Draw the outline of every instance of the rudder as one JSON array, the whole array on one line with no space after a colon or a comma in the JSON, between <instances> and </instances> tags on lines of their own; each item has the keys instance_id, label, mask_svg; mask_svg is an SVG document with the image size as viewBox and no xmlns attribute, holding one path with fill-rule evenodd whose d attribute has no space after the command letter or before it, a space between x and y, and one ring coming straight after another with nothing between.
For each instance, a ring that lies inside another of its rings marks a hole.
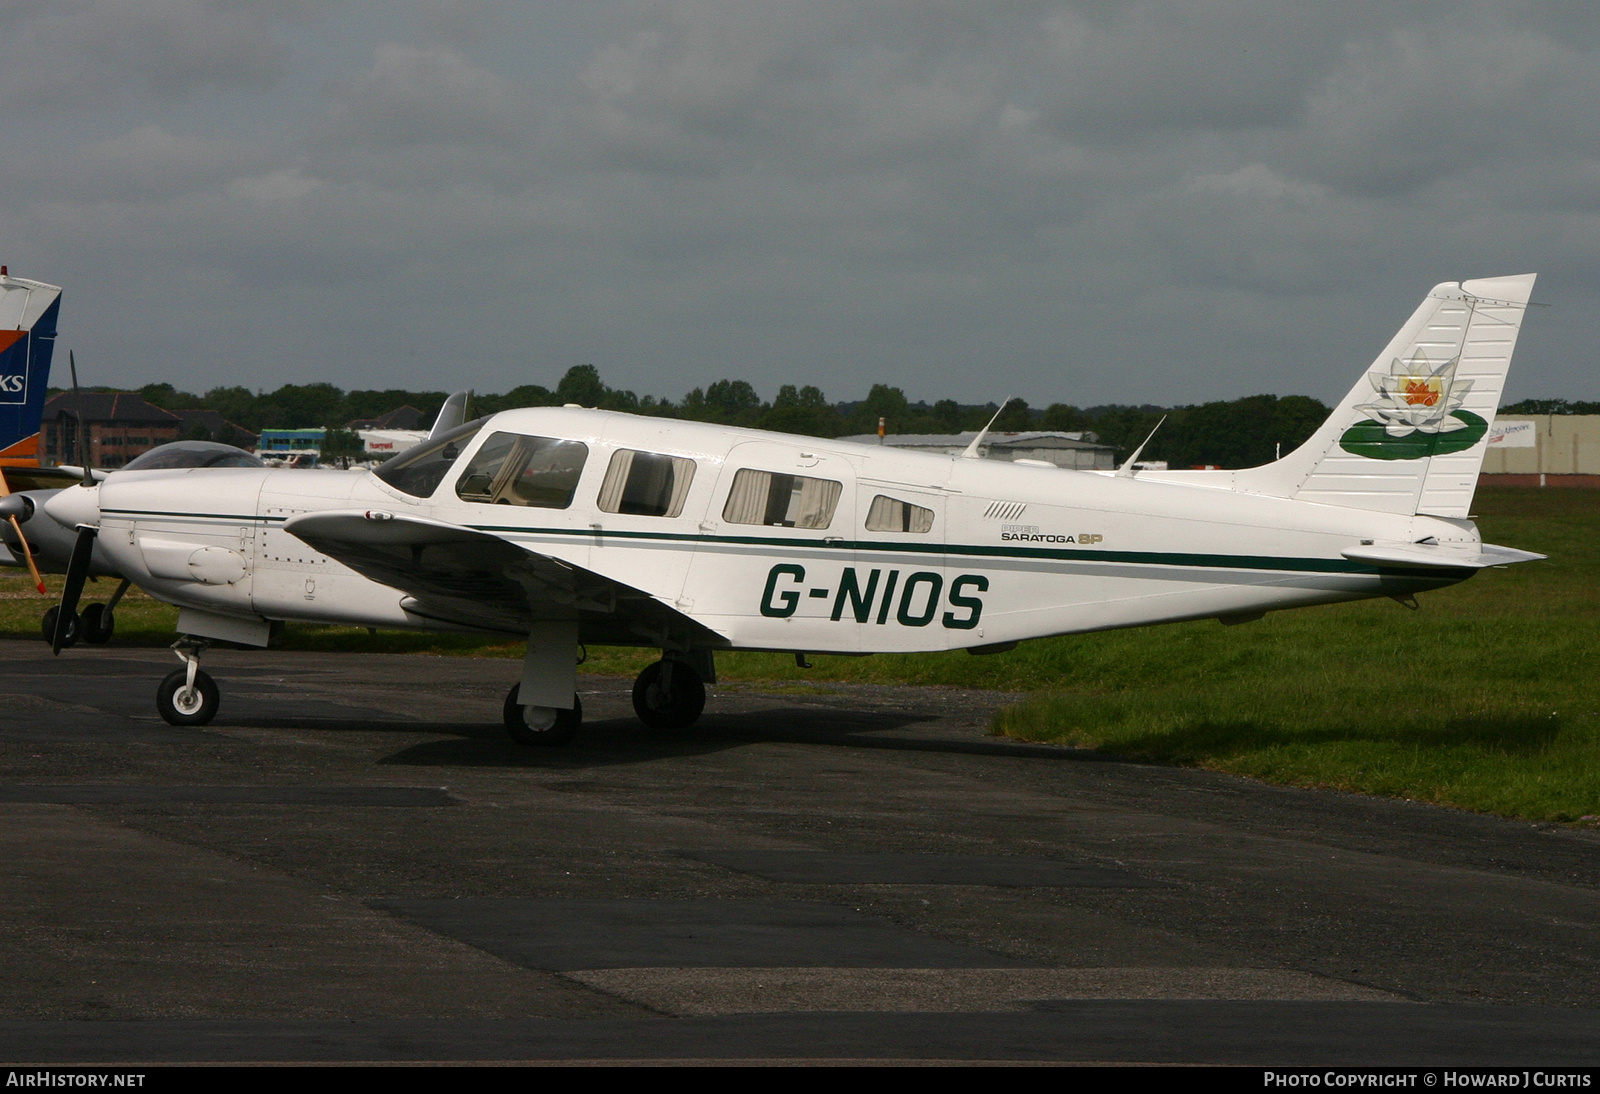
<instances>
[{"instance_id":1,"label":"rudder","mask_svg":"<svg viewBox=\"0 0 1600 1094\"><path fill-rule=\"evenodd\" d=\"M1468 515L1478 476L1535 276L1530 274L1437 285L1317 432L1297 450L1275 463L1238 473L1235 488L1303 500L1386 512L1462 518Z\"/></svg>"},{"instance_id":2,"label":"rudder","mask_svg":"<svg viewBox=\"0 0 1600 1094\"><path fill-rule=\"evenodd\" d=\"M6 268L0 265L0 466L37 466L40 429L53 352L61 289L57 286L9 276Z\"/></svg>"}]
</instances>

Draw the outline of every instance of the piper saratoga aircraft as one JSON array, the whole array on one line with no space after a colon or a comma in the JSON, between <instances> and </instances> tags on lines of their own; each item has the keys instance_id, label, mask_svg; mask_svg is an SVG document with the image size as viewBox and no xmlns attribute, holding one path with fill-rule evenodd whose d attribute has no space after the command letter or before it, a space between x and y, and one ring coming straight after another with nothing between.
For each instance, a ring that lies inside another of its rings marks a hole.
<instances>
[{"instance_id":1,"label":"piper saratoga aircraft","mask_svg":"<svg viewBox=\"0 0 1600 1094\"><path fill-rule=\"evenodd\" d=\"M963 458L571 407L512 410L458 425L363 475L248 468L129 472L61 491L44 506L49 517L78 532L60 612L70 617L96 539L119 570L155 597L179 606L177 655L186 663L159 686L158 710L172 724L205 724L218 710L218 688L198 663L208 639L265 647L281 620L512 634L528 639L521 679L505 699L506 728L521 743L562 743L580 726L576 655L586 642L660 648L633 688L634 709L648 726L689 726L701 713L718 649L857 654L965 649L982 654L1045 636L1208 618L1241 623L1273 610L1383 596L1403 599L1464 580L1480 568L1543 557L1483 543L1467 511L1534 277L1527 275L1437 285L1319 430L1298 450L1271 464L1239 471L1137 471L1075 471L978 459L976 442Z\"/></svg>"}]
</instances>

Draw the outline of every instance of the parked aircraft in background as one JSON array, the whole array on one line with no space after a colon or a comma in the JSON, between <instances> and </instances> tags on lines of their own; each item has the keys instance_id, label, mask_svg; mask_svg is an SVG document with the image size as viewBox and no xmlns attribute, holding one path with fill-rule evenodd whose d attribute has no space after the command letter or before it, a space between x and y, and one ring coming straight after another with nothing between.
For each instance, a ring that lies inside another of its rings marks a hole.
<instances>
[{"instance_id":1,"label":"parked aircraft in background","mask_svg":"<svg viewBox=\"0 0 1600 1094\"><path fill-rule=\"evenodd\" d=\"M947 650L1000 651L1030 638L1204 618L1243 623L1272 610L1381 596L1402 599L1463 580L1480 568L1543 557L1483 543L1466 514L1534 278L1527 275L1437 285L1319 430L1298 450L1271 464L1239 471L1138 471L1068 471L568 407L511 410L446 431L367 474L325 474L245 468L196 471L130 470L55 494L42 512L77 535L60 614L72 616L96 542L115 566L153 596L179 606L179 668L158 688L158 709L173 724L205 724L218 710L219 690L198 662L208 640L266 646L280 620L512 634L528 638L522 678L505 699L505 725L519 742L561 743L580 726L575 656L583 643L658 647L663 655L637 678L634 709L649 726L688 726L700 715L718 649L854 654Z\"/></svg>"},{"instance_id":2,"label":"parked aircraft in background","mask_svg":"<svg viewBox=\"0 0 1600 1094\"><path fill-rule=\"evenodd\" d=\"M70 484L75 477L38 467L39 434L55 340L61 287L11 276L7 266L0 265L0 525L13 534L41 594L45 590L19 527L34 512L34 499L13 497L13 491Z\"/></svg>"}]
</instances>

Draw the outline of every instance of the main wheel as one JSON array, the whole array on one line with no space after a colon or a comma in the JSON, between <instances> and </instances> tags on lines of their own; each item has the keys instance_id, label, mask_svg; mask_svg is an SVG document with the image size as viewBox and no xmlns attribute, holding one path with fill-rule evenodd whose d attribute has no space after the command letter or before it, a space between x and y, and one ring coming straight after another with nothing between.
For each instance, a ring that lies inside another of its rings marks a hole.
<instances>
[{"instance_id":1,"label":"main wheel","mask_svg":"<svg viewBox=\"0 0 1600 1094\"><path fill-rule=\"evenodd\" d=\"M505 701L503 713L507 732L519 744L534 746L559 746L570 742L580 729L582 720L582 710L580 698L575 693L573 708L569 710L557 708L525 707L518 702L520 691L520 683L510 690Z\"/></svg>"},{"instance_id":2,"label":"main wheel","mask_svg":"<svg viewBox=\"0 0 1600 1094\"><path fill-rule=\"evenodd\" d=\"M91 644L105 644L113 637L115 623L114 615L104 604L92 603L84 608L79 617L79 632L84 641Z\"/></svg>"},{"instance_id":3,"label":"main wheel","mask_svg":"<svg viewBox=\"0 0 1600 1094\"><path fill-rule=\"evenodd\" d=\"M157 690L156 703L158 711L164 720L175 726L196 726L208 724L216 714L220 703L220 692L212 678L203 671L196 671L193 689L187 687L187 669L177 669L163 680Z\"/></svg>"},{"instance_id":4,"label":"main wheel","mask_svg":"<svg viewBox=\"0 0 1600 1094\"><path fill-rule=\"evenodd\" d=\"M686 728L694 724L703 711L706 699L705 685L689 665L681 661L669 661L664 659L646 667L638 676L632 690L633 706L640 720L652 728Z\"/></svg>"},{"instance_id":5,"label":"main wheel","mask_svg":"<svg viewBox=\"0 0 1600 1094\"><path fill-rule=\"evenodd\" d=\"M48 609L43 615L41 622L41 632L44 641L49 644L53 644L55 635L55 629L61 606L57 605ZM63 649L73 646L78 639L80 632L80 617L73 615L68 622L67 630L62 643Z\"/></svg>"}]
</instances>

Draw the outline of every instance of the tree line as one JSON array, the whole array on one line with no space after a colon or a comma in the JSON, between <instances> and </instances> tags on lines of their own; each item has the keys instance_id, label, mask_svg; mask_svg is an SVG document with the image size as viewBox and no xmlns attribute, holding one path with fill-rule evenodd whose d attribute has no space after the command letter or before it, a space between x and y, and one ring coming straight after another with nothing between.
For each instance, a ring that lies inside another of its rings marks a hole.
<instances>
[{"instance_id":1,"label":"tree line","mask_svg":"<svg viewBox=\"0 0 1600 1094\"><path fill-rule=\"evenodd\" d=\"M876 433L881 417L889 434L947 434L982 428L999 408L996 404L962 404L952 399L911 402L901 388L876 383L862 400L833 402L815 385L784 385L767 401L746 380L722 379L674 400L610 387L592 364L570 367L553 389L529 383L500 394L476 394L469 409L474 417L516 407L570 404L828 438ZM1173 467L1212 465L1231 468L1265 463L1301 444L1331 412L1325 404L1307 396L1255 395L1239 399L1173 407L1105 405L1082 408L1062 402L1034 408L1018 398L1006 404L993 429L1004 432L1043 430L1089 433L1125 458L1162 422L1141 458L1167 461ZM170 409L209 409L253 433L265 428L343 428L349 421L376 418L407 404L422 412L424 426L434 418L448 393L394 389L342 389L330 383L288 384L267 393L240 386L216 387L199 394L177 390L171 383L153 383L137 390L151 404Z\"/></svg>"}]
</instances>

